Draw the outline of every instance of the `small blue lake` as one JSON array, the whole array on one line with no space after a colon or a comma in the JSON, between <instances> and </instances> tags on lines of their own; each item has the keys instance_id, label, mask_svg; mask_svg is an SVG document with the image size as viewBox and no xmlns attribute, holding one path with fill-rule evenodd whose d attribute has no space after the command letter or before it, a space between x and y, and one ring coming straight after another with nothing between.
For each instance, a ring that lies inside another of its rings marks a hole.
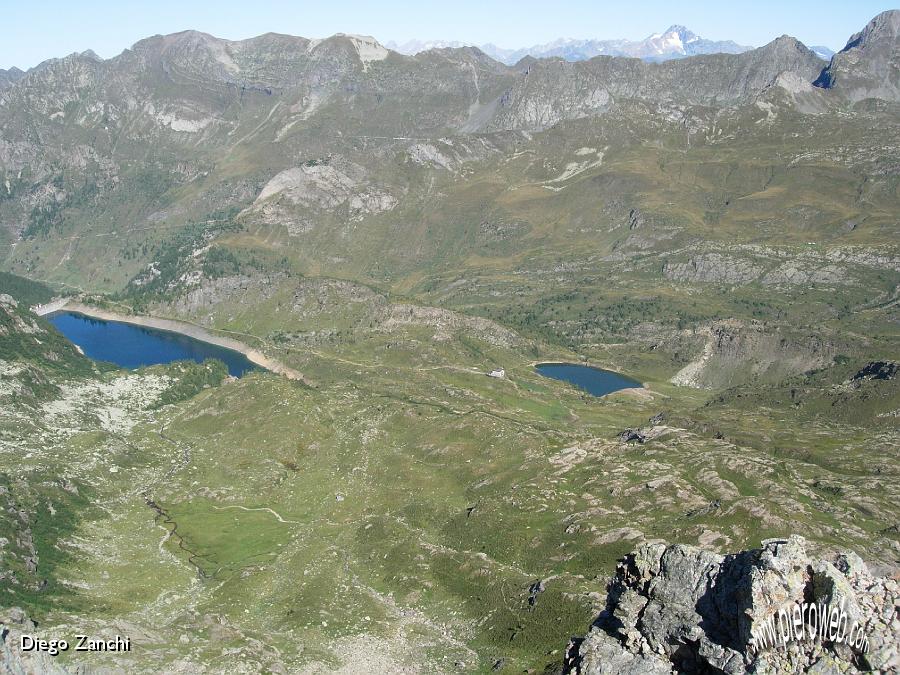
<instances>
[{"instance_id":1,"label":"small blue lake","mask_svg":"<svg viewBox=\"0 0 900 675\"><path fill-rule=\"evenodd\" d=\"M217 359L224 362L232 376L238 377L258 367L239 352L179 334L120 322L101 320L70 312L63 312L46 317L65 337L82 349L86 356L94 360L110 362L128 369L183 360L190 360L200 363L208 359Z\"/></svg>"},{"instance_id":2,"label":"small blue lake","mask_svg":"<svg viewBox=\"0 0 900 675\"><path fill-rule=\"evenodd\" d=\"M537 372L544 376L568 382L582 389L595 396L601 396L626 388L642 387L642 383L614 372L578 364L556 363L543 363L536 366Z\"/></svg>"}]
</instances>

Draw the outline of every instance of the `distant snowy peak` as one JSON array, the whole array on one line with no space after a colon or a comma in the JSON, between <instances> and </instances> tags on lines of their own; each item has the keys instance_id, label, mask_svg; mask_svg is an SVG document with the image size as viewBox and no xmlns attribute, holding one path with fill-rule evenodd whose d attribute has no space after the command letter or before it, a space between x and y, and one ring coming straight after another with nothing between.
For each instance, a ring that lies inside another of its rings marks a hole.
<instances>
[{"instance_id":1,"label":"distant snowy peak","mask_svg":"<svg viewBox=\"0 0 900 675\"><path fill-rule=\"evenodd\" d=\"M809 47L815 54L824 60L829 61L835 55L835 51L828 47L819 45Z\"/></svg>"},{"instance_id":2,"label":"distant snowy peak","mask_svg":"<svg viewBox=\"0 0 900 675\"><path fill-rule=\"evenodd\" d=\"M663 32L654 34L639 42L620 39L607 40L560 38L547 43L519 49L504 49L492 44L478 45L481 50L493 58L510 65L527 56L538 58L559 57L569 61L580 61L602 55L635 57L651 61L660 61L700 54L719 53L741 53L752 48L729 41L713 41L702 38L683 26L673 25ZM413 40L400 44L389 42L387 47L406 54L412 54L435 48L475 46L471 43L438 40L430 41Z\"/></svg>"},{"instance_id":3,"label":"distant snowy peak","mask_svg":"<svg viewBox=\"0 0 900 675\"><path fill-rule=\"evenodd\" d=\"M655 34L642 41L625 43L621 50L622 54L612 54L617 55L631 56L649 60L659 61L703 54L720 53L741 53L748 50L752 47L740 45L733 41L715 41L705 39L681 25L672 25L662 34Z\"/></svg>"},{"instance_id":4,"label":"distant snowy peak","mask_svg":"<svg viewBox=\"0 0 900 675\"><path fill-rule=\"evenodd\" d=\"M694 43L701 38L684 27L675 25L671 27L662 34L655 34L643 41L643 44L653 50L655 54L664 55L668 54L687 55L685 45Z\"/></svg>"},{"instance_id":5,"label":"distant snowy peak","mask_svg":"<svg viewBox=\"0 0 900 675\"><path fill-rule=\"evenodd\" d=\"M389 49L404 54L412 55L433 49L456 48L460 48L470 46L475 46L471 43L467 43L458 41L436 40L423 41L421 40L410 40L402 43L398 43L394 41L389 41L384 44Z\"/></svg>"}]
</instances>

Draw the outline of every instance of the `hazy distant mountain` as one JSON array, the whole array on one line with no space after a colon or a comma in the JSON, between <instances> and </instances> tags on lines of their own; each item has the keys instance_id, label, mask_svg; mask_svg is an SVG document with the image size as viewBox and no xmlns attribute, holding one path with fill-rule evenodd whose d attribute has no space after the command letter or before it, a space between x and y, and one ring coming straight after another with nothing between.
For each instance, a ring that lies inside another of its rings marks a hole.
<instances>
[{"instance_id":1,"label":"hazy distant mountain","mask_svg":"<svg viewBox=\"0 0 900 675\"><path fill-rule=\"evenodd\" d=\"M399 44L395 41L389 41L385 43L385 47L403 54L409 55L413 55L433 49L456 48L460 48L470 46L476 46L472 43L468 43L459 41L437 40L430 40L426 41L420 40L410 40Z\"/></svg>"},{"instance_id":2,"label":"hazy distant mountain","mask_svg":"<svg viewBox=\"0 0 900 675\"><path fill-rule=\"evenodd\" d=\"M825 60L830 60L835 53L835 51L828 47L820 45L810 46L811 50L820 57Z\"/></svg>"},{"instance_id":3,"label":"hazy distant mountain","mask_svg":"<svg viewBox=\"0 0 900 675\"><path fill-rule=\"evenodd\" d=\"M16 67L13 67L8 70L0 69L0 91L15 83L25 75L25 72Z\"/></svg>"},{"instance_id":4,"label":"hazy distant mountain","mask_svg":"<svg viewBox=\"0 0 900 675\"><path fill-rule=\"evenodd\" d=\"M742 53L752 48L740 45L731 40L715 41L702 38L683 26L673 25L662 33L654 34L641 41L632 41L621 39L606 40L561 38L551 42L520 49L505 49L492 44L478 45L480 49L493 58L511 66L525 56L540 57L561 57L568 61L581 61L600 55L637 57L649 61L662 61L700 54L721 53ZM433 48L472 46L471 44L455 41L424 41L414 40L402 44L388 43L388 47L405 54L414 54ZM830 59L830 53L821 58Z\"/></svg>"}]
</instances>

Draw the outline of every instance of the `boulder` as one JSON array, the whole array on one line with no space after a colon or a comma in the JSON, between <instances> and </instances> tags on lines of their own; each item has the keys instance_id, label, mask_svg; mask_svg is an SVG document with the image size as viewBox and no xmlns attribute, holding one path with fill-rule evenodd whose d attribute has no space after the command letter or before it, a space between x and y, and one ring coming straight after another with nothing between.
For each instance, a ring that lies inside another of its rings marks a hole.
<instances>
[{"instance_id":1,"label":"boulder","mask_svg":"<svg viewBox=\"0 0 900 675\"><path fill-rule=\"evenodd\" d=\"M900 627L900 584L897 577L875 577L857 555L847 552L828 560L809 557L805 539L794 535L786 540L765 540L761 548L724 555L685 545L646 543L620 561L614 578L609 582L606 607L585 637L571 641L567 650L565 672L587 675L646 673L725 673L732 675L799 672L846 673L862 670L886 673L900 673L900 649L897 638ZM812 606L828 613L826 622L813 615ZM839 619L836 631L830 634L832 615Z\"/></svg>"}]
</instances>

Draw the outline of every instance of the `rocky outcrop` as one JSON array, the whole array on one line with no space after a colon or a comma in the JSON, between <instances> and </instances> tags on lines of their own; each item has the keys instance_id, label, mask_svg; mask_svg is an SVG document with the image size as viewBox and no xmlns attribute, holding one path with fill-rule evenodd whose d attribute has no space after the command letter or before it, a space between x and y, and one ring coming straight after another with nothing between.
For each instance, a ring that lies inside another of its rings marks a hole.
<instances>
[{"instance_id":1,"label":"rocky outcrop","mask_svg":"<svg viewBox=\"0 0 900 675\"><path fill-rule=\"evenodd\" d=\"M275 175L262 189L252 207L244 213L259 217L268 224L284 224L292 235L311 230L313 218L307 217L311 211L333 210L340 206L345 207L347 218L352 221L359 221L370 215L392 210L399 204L398 199L382 188L368 184L365 169L360 165L338 158L328 158L310 161L300 166L286 169Z\"/></svg>"},{"instance_id":2,"label":"rocky outcrop","mask_svg":"<svg viewBox=\"0 0 900 675\"><path fill-rule=\"evenodd\" d=\"M900 584L897 577L875 577L857 555L848 551L826 560L808 556L805 539L794 535L789 539L764 541L762 548L724 555L685 545L645 544L622 560L608 586L606 607L585 637L571 641L566 660L567 672L583 674L694 673L844 673L868 670L886 673L900 673L900 650L896 639L900 625Z\"/></svg>"},{"instance_id":3,"label":"rocky outcrop","mask_svg":"<svg viewBox=\"0 0 900 675\"><path fill-rule=\"evenodd\" d=\"M75 346L56 331L39 320L37 316L22 303L17 302L14 298L7 294L0 293L0 363L18 363L17 370L24 374L23 368L28 371L28 378L19 377L20 384L27 380L30 384L26 389L50 387L43 371L49 370L72 373L82 372L92 367L90 362L79 352Z\"/></svg>"},{"instance_id":4,"label":"rocky outcrop","mask_svg":"<svg viewBox=\"0 0 900 675\"><path fill-rule=\"evenodd\" d=\"M379 319L379 329L388 331L405 326L425 326L434 330L433 340L442 341L449 340L454 332L463 331L486 341L495 346L506 347L521 345L523 341L518 334L490 320L479 317L471 317L441 308L420 306L408 304L392 304L383 310Z\"/></svg>"},{"instance_id":5,"label":"rocky outcrop","mask_svg":"<svg viewBox=\"0 0 900 675\"><path fill-rule=\"evenodd\" d=\"M27 675L31 674L52 675L67 675L70 671L60 665L54 656L42 651L21 651L21 635L35 635L36 624L20 608L11 608L4 610L0 610L0 675ZM84 673L84 668L79 670Z\"/></svg>"},{"instance_id":6,"label":"rocky outcrop","mask_svg":"<svg viewBox=\"0 0 900 675\"><path fill-rule=\"evenodd\" d=\"M799 247L794 248L747 245L728 247L718 246L716 251L707 243L690 247L688 256L682 251L672 255L666 254L662 269L663 277L680 283L759 284L780 287L817 285L830 287L861 285L870 270L900 271L900 260L890 251L867 250L852 246L836 247L822 251Z\"/></svg>"},{"instance_id":7,"label":"rocky outcrop","mask_svg":"<svg viewBox=\"0 0 900 675\"><path fill-rule=\"evenodd\" d=\"M16 333L27 335L37 334L43 332L43 329L38 326L32 317L22 312L18 312L18 302L11 296L7 294L0 294L0 310L3 314L4 319L0 324L0 337L6 336Z\"/></svg>"},{"instance_id":8,"label":"rocky outcrop","mask_svg":"<svg viewBox=\"0 0 900 675\"><path fill-rule=\"evenodd\" d=\"M695 359L682 368L670 381L676 385L710 389L733 386L752 379L764 382L774 382L789 376L830 365L842 344L837 338L824 333L810 334L782 329L774 331L762 323L726 320L716 322L698 332L696 338L705 335L705 344Z\"/></svg>"},{"instance_id":9,"label":"rocky outcrop","mask_svg":"<svg viewBox=\"0 0 900 675\"><path fill-rule=\"evenodd\" d=\"M852 379L854 381L865 379L880 380L892 380L900 371L900 364L890 361L878 361L869 363L855 374Z\"/></svg>"},{"instance_id":10,"label":"rocky outcrop","mask_svg":"<svg viewBox=\"0 0 900 675\"><path fill-rule=\"evenodd\" d=\"M748 283L758 278L762 271L759 266L746 259L715 253L709 253L690 258L684 262L665 262L663 269L663 274L668 280L697 283L698 282L736 284Z\"/></svg>"},{"instance_id":11,"label":"rocky outcrop","mask_svg":"<svg viewBox=\"0 0 900 675\"><path fill-rule=\"evenodd\" d=\"M280 172L265 185L257 198L257 203L273 197L282 193L292 204L309 207L330 208L346 200L356 183L354 179L339 169L326 163L311 163L298 167L290 168ZM362 173L359 168L356 173Z\"/></svg>"},{"instance_id":12,"label":"rocky outcrop","mask_svg":"<svg viewBox=\"0 0 900 675\"><path fill-rule=\"evenodd\" d=\"M818 86L834 90L853 103L868 98L876 98L892 101L900 101L900 28L900 10L891 10L879 14L861 31L852 36L843 50L836 54L816 82Z\"/></svg>"}]
</instances>

